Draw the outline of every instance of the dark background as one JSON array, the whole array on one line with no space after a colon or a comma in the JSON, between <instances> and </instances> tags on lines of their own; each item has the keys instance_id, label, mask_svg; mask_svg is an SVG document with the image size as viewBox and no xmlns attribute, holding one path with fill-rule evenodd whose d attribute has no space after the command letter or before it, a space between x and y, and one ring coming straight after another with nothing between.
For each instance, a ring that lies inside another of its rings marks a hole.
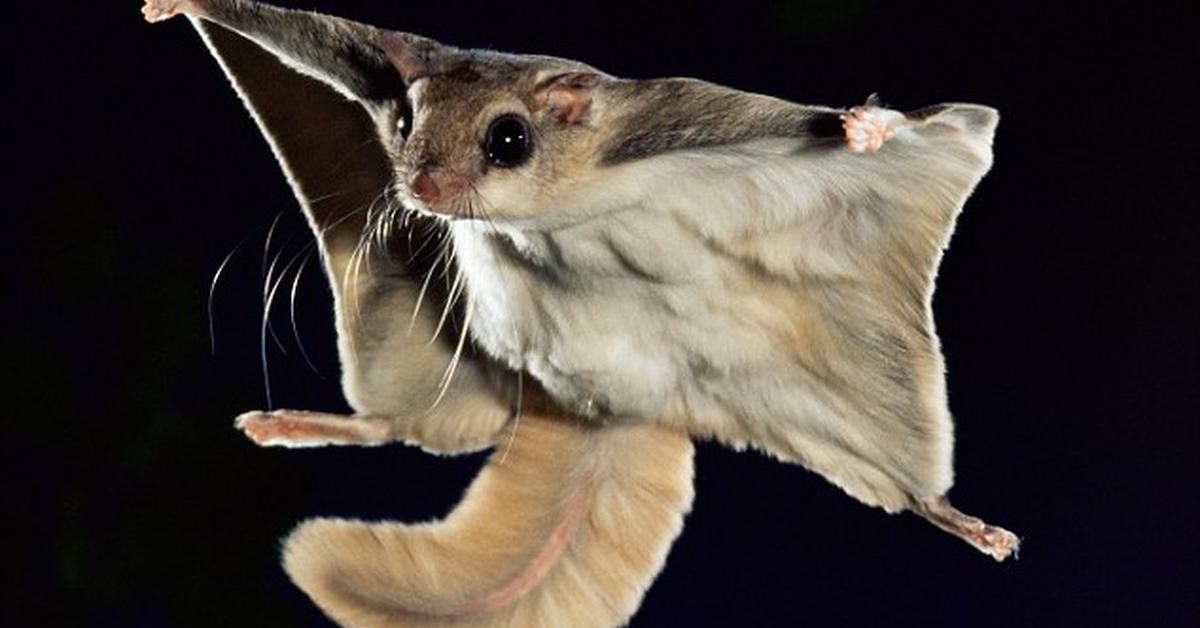
<instances>
[{"instance_id":1,"label":"dark background","mask_svg":"<svg viewBox=\"0 0 1200 628\"><path fill-rule=\"evenodd\" d=\"M960 1L939 6L857 0L732 4L721 8L645 1L631 4L346 2L287 2L433 36L453 44L575 57L626 77L689 75L803 102L848 105L875 91L901 110L947 100L981 101L1002 110L994 168L969 202L942 268L935 310L948 361L951 405L958 419L956 504L1025 536L1021 560L999 565L911 515L892 517L862 506L801 468L703 443L698 450L695 509L633 625L776 626L1196 626L1199 618L1196 532L1197 336L1196 99L1196 28L1180 15L1131 3L1067 7L1051 2L1001 8ZM290 260L310 238L264 142L194 33L182 20L153 27L141 23L137 1L23 2L3 2L4 305L1 335L7 345L3 513L9 526L3 542L4 625L173 626L321 626L327 623L277 566L277 540L303 517L322 514L421 520L442 515L458 498L483 458L437 459L403 447L293 451L256 449L230 426L235 413L266 406L259 352L264 259ZM310 258L295 301L300 338L323 378L307 367L288 322L290 274L274 309L279 343L266 339L275 403L287 407L342 410L324 280ZM211 354L206 310L213 273L233 250L212 302L217 353ZM281 215L270 250L263 252L268 227Z\"/></svg>"}]
</instances>

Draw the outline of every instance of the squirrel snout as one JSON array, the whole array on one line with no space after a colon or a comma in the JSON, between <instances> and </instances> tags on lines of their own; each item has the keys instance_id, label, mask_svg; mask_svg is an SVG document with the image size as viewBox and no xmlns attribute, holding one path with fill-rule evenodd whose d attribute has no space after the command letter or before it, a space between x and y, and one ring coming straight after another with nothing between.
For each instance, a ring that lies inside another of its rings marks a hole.
<instances>
[{"instance_id":1,"label":"squirrel snout","mask_svg":"<svg viewBox=\"0 0 1200 628\"><path fill-rule=\"evenodd\" d=\"M438 169L420 170L414 178L410 181L408 187L413 197L431 208L436 208L459 194L469 186L469 182L465 176Z\"/></svg>"}]
</instances>

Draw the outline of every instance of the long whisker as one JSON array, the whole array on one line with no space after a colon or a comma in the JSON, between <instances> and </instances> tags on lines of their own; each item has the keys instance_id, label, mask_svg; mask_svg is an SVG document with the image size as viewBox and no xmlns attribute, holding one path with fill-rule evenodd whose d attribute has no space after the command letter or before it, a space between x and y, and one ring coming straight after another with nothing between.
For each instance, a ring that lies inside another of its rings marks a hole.
<instances>
[{"instance_id":1,"label":"long whisker","mask_svg":"<svg viewBox=\"0 0 1200 628\"><path fill-rule=\"evenodd\" d=\"M432 279L436 273L436 270L439 265L445 263L448 265L447 256L450 250L448 243L444 242L439 245L440 250L427 272L418 295L410 321L408 328L407 333L411 334L414 328L421 307L424 301ZM445 240L449 239L448 234Z\"/></svg>"},{"instance_id":2,"label":"long whisker","mask_svg":"<svg viewBox=\"0 0 1200 628\"><path fill-rule=\"evenodd\" d=\"M360 235L352 257L352 261L347 270L352 270L352 279L355 320L360 324L362 323L361 314L359 286L359 280L364 262L366 266L368 274L372 274L371 259L372 246L378 251L386 251L386 243L380 244L376 235L380 222L380 216L389 208L386 186L374 197L367 207L367 226ZM382 202L383 210L379 209Z\"/></svg>"},{"instance_id":3,"label":"long whisker","mask_svg":"<svg viewBox=\"0 0 1200 628\"><path fill-rule=\"evenodd\" d=\"M444 247L446 239L449 237L449 231L443 228L439 228L440 234L433 234L423 238L415 251L412 249L412 235L416 228L410 228L407 233L408 241L409 256L408 261L412 263L424 252L431 242L437 240L440 247ZM411 218L414 212L408 210L403 218L406 223L411 222ZM442 236L439 239L438 235Z\"/></svg>"},{"instance_id":4,"label":"long whisker","mask_svg":"<svg viewBox=\"0 0 1200 628\"><path fill-rule=\"evenodd\" d=\"M347 293L346 287L350 282L351 271L360 252L362 240L362 234L350 258L340 280L342 282L340 291L337 286L333 286L335 294L339 294L339 308L344 306L344 300L351 297ZM323 242L327 234L349 220L365 212L369 215L370 205L368 204L348 212L334 221L321 227L316 240ZM355 343L349 343L350 353L348 357L351 363L357 363L357 347ZM355 321L342 318L343 324L353 325ZM330 280L332 284L340 279L331 275ZM352 330L347 330L348 334L353 335ZM353 302L357 308L357 299ZM303 353L303 344L301 348Z\"/></svg>"},{"instance_id":5,"label":"long whisker","mask_svg":"<svg viewBox=\"0 0 1200 628\"><path fill-rule=\"evenodd\" d=\"M262 343L260 352L261 366L264 382L265 400L267 410L274 410L268 355L265 342ZM263 327L259 332L265 335L265 328L266 324L264 320Z\"/></svg>"},{"instance_id":6,"label":"long whisker","mask_svg":"<svg viewBox=\"0 0 1200 628\"><path fill-rule=\"evenodd\" d=\"M505 450L500 459L499 464L504 464L514 444L522 414L523 406L523 371L516 371L517 385L516 406L512 429Z\"/></svg>"},{"instance_id":7,"label":"long whisker","mask_svg":"<svg viewBox=\"0 0 1200 628\"><path fill-rule=\"evenodd\" d=\"M446 394L458 367L468 334L469 330L470 321L474 311L474 300L468 297L464 319L464 324L457 343L456 349L439 385L439 392L430 409L436 408L440 403Z\"/></svg>"},{"instance_id":8,"label":"long whisker","mask_svg":"<svg viewBox=\"0 0 1200 628\"><path fill-rule=\"evenodd\" d=\"M392 211L390 199L386 196L388 188L384 188L372 200L368 206L367 226L363 231L360 240L366 246L374 246L376 251L386 253L388 249L388 242L387 238L389 217ZM367 256L366 263L368 274L372 274L371 260L373 256Z\"/></svg>"},{"instance_id":9,"label":"long whisker","mask_svg":"<svg viewBox=\"0 0 1200 628\"><path fill-rule=\"evenodd\" d=\"M475 183L471 182L468 189L471 194L469 199L472 217L474 217L475 210L477 205L479 215L493 232L498 230L493 219L489 215L487 211L488 207L488 203L486 199L479 190Z\"/></svg>"},{"instance_id":10,"label":"long whisker","mask_svg":"<svg viewBox=\"0 0 1200 628\"><path fill-rule=\"evenodd\" d=\"M404 229L408 251L407 264L411 266L428 246L430 241L439 240L439 249L431 262L415 301L406 333L412 332L427 297L431 281L439 266L445 268L449 266L446 260L448 245L448 233L424 233L419 246L414 251L412 243L414 232L429 226L413 224L414 211L406 207L396 199L388 199L383 210L369 218L372 238L382 250L387 250L389 255L396 255L390 249L395 228Z\"/></svg>"},{"instance_id":11,"label":"long whisker","mask_svg":"<svg viewBox=\"0 0 1200 628\"><path fill-rule=\"evenodd\" d=\"M294 255L287 263L281 271L278 278L269 289L265 305L264 320L268 317L273 305L274 300L288 273L304 253L308 252L308 247L306 247Z\"/></svg>"},{"instance_id":12,"label":"long whisker","mask_svg":"<svg viewBox=\"0 0 1200 628\"><path fill-rule=\"evenodd\" d=\"M281 210L272 222L268 230L264 243L262 263L263 289L263 298L264 308L268 292L269 292L275 266L282 254L282 250L271 259L271 249L276 230L285 213ZM269 312L264 309L264 315L266 319L265 327L281 352L286 356L287 352L269 319ZM265 346L267 332L263 332L262 337L262 342ZM263 352L266 349L264 345Z\"/></svg>"},{"instance_id":13,"label":"long whisker","mask_svg":"<svg viewBox=\"0 0 1200 628\"><path fill-rule=\"evenodd\" d=\"M368 218L368 231L372 240L380 250L387 250L392 234L394 219L396 212L395 201L387 197L386 187L371 203L372 211ZM374 208L381 200L384 208L380 211L376 212Z\"/></svg>"},{"instance_id":14,"label":"long whisker","mask_svg":"<svg viewBox=\"0 0 1200 628\"><path fill-rule=\"evenodd\" d=\"M207 304L208 329L210 338L210 352L215 355L216 351L214 304L217 285L224 271L234 256L249 239L252 236L247 236L232 248L220 264L214 274L210 287Z\"/></svg>"},{"instance_id":15,"label":"long whisker","mask_svg":"<svg viewBox=\"0 0 1200 628\"><path fill-rule=\"evenodd\" d=\"M446 304L440 317L432 336L426 345L432 345L437 339L455 305L457 300L462 294L463 280L462 272L457 272L455 276L447 297ZM453 251L450 258L453 259Z\"/></svg>"},{"instance_id":16,"label":"long whisker","mask_svg":"<svg viewBox=\"0 0 1200 628\"><path fill-rule=\"evenodd\" d=\"M267 269L271 246L275 231L284 215L284 210L280 211L273 220L269 228L265 238L262 259L262 271L265 275Z\"/></svg>"},{"instance_id":17,"label":"long whisker","mask_svg":"<svg viewBox=\"0 0 1200 628\"><path fill-rule=\"evenodd\" d=\"M326 194L309 198L308 203L310 206L339 196L343 196L352 192L352 189L343 189L345 190L333 191Z\"/></svg>"},{"instance_id":18,"label":"long whisker","mask_svg":"<svg viewBox=\"0 0 1200 628\"><path fill-rule=\"evenodd\" d=\"M271 251L276 231L284 214L282 210L273 220L265 238L262 262L262 273L264 281L263 296L263 314L260 330L260 357L264 381L266 404L269 409L274 407L266 338L268 331L281 351L286 357L288 353L271 323L270 315L274 300L288 272L303 255L305 260L300 264L292 283L290 314L292 329L301 353L307 364L319 376L323 377L309 356L300 338L295 313L295 300L302 271L318 241L323 239L326 233L368 208L360 208L346 213L331 224L322 227L314 240L303 247L288 260L276 279L275 271L286 249L287 243L272 258ZM316 203L346 193L346 191L330 193L318 198L310 199L310 203ZM210 293L210 322L211 320L211 291ZM228 260L222 263L222 270ZM216 281L214 277L214 289Z\"/></svg>"},{"instance_id":19,"label":"long whisker","mask_svg":"<svg viewBox=\"0 0 1200 628\"><path fill-rule=\"evenodd\" d=\"M260 332L260 355L267 405L268 409L273 409L273 399L270 378L269 362L266 338L269 330L283 356L289 356L281 341L274 331L270 317L275 297L287 273L306 249L302 249L299 253L294 254L280 272L278 279L272 282L275 268L283 254L282 250L276 254L270 265L267 275L263 304L263 311Z\"/></svg>"},{"instance_id":20,"label":"long whisker","mask_svg":"<svg viewBox=\"0 0 1200 628\"><path fill-rule=\"evenodd\" d=\"M325 377L317 368L307 352L299 331L296 316L296 299L302 274L315 249L315 242L306 247L308 253L297 269L291 287L289 309L291 325L293 336L304 360L312 371L320 378L325 379Z\"/></svg>"},{"instance_id":21,"label":"long whisker","mask_svg":"<svg viewBox=\"0 0 1200 628\"><path fill-rule=\"evenodd\" d=\"M268 408L272 408L272 399L267 350L266 335L275 298L288 272L305 253L309 251L314 242L301 249L301 251L294 254L280 272L279 277L270 287L265 297L263 311L262 328L260 332L262 336L261 351L262 368L267 397ZM282 254L282 250L271 264L272 272ZM302 343L299 343L302 354L307 358ZM287 357L287 353L280 345L280 349ZM294 323L294 309L293 311L293 325Z\"/></svg>"},{"instance_id":22,"label":"long whisker","mask_svg":"<svg viewBox=\"0 0 1200 628\"><path fill-rule=\"evenodd\" d=\"M267 331L280 351L284 356L288 356L288 353L270 321L270 306L268 298L272 291L272 284L275 279L275 270L284 252L282 248L273 258L267 271L264 281L263 304L264 334L263 332L262 341L265 350ZM280 281L282 278L283 273L280 273Z\"/></svg>"},{"instance_id":23,"label":"long whisker","mask_svg":"<svg viewBox=\"0 0 1200 628\"><path fill-rule=\"evenodd\" d=\"M359 270L361 266L361 261L366 252L365 240L360 238L348 261L343 278L343 295L350 300L352 308L354 322L361 324L361 316L358 287Z\"/></svg>"},{"instance_id":24,"label":"long whisker","mask_svg":"<svg viewBox=\"0 0 1200 628\"><path fill-rule=\"evenodd\" d=\"M350 219L365 212L369 212L369 205L347 212L336 220L320 228L317 234L317 240L324 241L328 233L341 225ZM335 194L329 194L322 198L330 198Z\"/></svg>"}]
</instances>

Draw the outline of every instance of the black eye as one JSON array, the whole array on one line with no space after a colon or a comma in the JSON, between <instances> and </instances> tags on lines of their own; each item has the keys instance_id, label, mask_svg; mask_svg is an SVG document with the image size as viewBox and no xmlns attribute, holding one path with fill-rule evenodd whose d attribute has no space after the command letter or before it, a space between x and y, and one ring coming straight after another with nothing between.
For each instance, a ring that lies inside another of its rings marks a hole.
<instances>
[{"instance_id":1,"label":"black eye","mask_svg":"<svg viewBox=\"0 0 1200 628\"><path fill-rule=\"evenodd\" d=\"M492 122L487 131L484 144L485 153L488 159L493 165L503 168L513 168L525 162L531 153L531 145L529 127L525 120L518 116L509 114L499 117Z\"/></svg>"}]
</instances>

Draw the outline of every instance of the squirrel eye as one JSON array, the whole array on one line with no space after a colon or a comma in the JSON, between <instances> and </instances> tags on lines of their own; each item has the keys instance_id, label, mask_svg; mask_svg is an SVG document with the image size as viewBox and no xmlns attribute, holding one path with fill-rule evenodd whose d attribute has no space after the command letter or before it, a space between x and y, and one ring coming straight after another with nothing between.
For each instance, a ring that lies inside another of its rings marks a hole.
<instances>
[{"instance_id":1,"label":"squirrel eye","mask_svg":"<svg viewBox=\"0 0 1200 628\"><path fill-rule=\"evenodd\" d=\"M516 115L508 114L495 119L490 125L487 131L484 144L485 153L491 164L503 168L510 168L515 167L525 162L530 155L532 149L528 124L524 119Z\"/></svg>"}]
</instances>

